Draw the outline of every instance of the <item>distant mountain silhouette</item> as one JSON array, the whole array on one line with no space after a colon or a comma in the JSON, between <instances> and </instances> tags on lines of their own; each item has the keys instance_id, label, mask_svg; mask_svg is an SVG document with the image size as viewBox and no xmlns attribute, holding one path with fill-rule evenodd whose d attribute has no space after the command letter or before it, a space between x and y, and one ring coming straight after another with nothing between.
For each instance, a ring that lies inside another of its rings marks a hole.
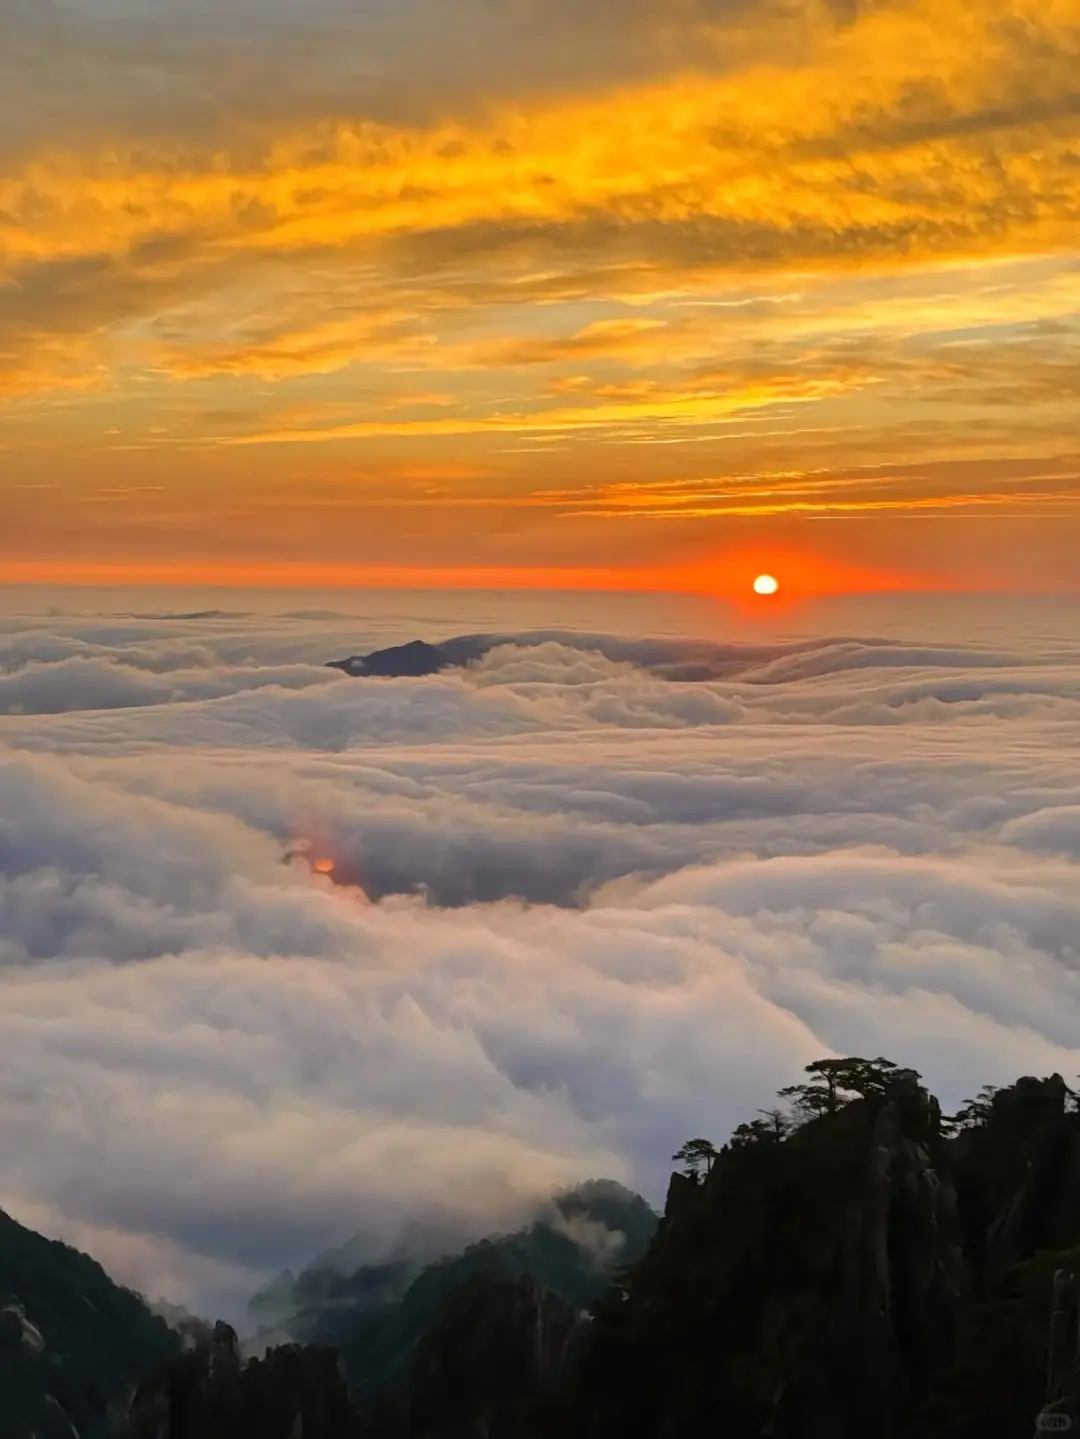
<instances>
[{"instance_id":1,"label":"distant mountain silhouette","mask_svg":"<svg viewBox=\"0 0 1080 1439\"><path fill-rule=\"evenodd\" d=\"M437 672L453 662L441 647L417 640L406 644L343 660L331 662L328 666L358 677L423 677Z\"/></svg>"},{"instance_id":2,"label":"distant mountain silhouette","mask_svg":"<svg viewBox=\"0 0 1080 1439\"><path fill-rule=\"evenodd\" d=\"M366 1401L400 1378L415 1347L434 1320L445 1298L472 1280L513 1281L528 1279L575 1311L584 1310L606 1292L616 1272L642 1257L655 1231L658 1217L642 1198L613 1181L592 1181L556 1196L531 1223L515 1233L490 1238L431 1264L418 1263L401 1254L384 1263L343 1270L340 1262L350 1246L318 1262L296 1278L284 1275L252 1300L252 1317L274 1315L274 1331L306 1344L340 1348L355 1397ZM283 1316L291 1298L293 1314Z\"/></svg>"},{"instance_id":3,"label":"distant mountain silhouette","mask_svg":"<svg viewBox=\"0 0 1080 1439\"><path fill-rule=\"evenodd\" d=\"M673 683L702 683L720 680L736 680L756 684L773 684L864 668L940 667L956 665L998 666L1010 662L1010 657L999 652L910 645L899 640L837 637L762 645L737 641L724 642L660 637L650 638L560 630L540 630L511 633L484 633L455 636L432 643L420 640L329 662L328 666L355 677L420 677L472 664L502 646L528 650L549 645L600 656L614 663L628 663Z\"/></svg>"}]
</instances>

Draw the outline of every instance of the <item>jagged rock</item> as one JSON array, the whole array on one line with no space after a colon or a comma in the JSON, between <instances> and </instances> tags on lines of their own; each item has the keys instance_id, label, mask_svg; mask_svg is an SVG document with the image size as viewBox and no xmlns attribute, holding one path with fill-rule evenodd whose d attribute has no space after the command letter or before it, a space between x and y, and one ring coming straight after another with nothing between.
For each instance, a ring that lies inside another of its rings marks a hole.
<instances>
[{"instance_id":1,"label":"jagged rock","mask_svg":"<svg viewBox=\"0 0 1080 1439\"><path fill-rule=\"evenodd\" d=\"M959 1137L948 1139L936 1102L917 1085L846 1101L801 1125L781 1141L727 1145L704 1182L673 1179L664 1220L650 1251L600 1307L559 1426L531 1431L550 1439L681 1439L684 1434L719 1433L726 1439L862 1439L1009 1439L1052 1427L1080 1429L1080 1116L1061 1076L1024 1080L973 1105Z\"/></svg>"},{"instance_id":2,"label":"jagged rock","mask_svg":"<svg viewBox=\"0 0 1080 1439\"><path fill-rule=\"evenodd\" d=\"M875 1116L861 1170L839 1210L840 1227L819 1321L780 1389L767 1433L791 1439L810 1439L871 1433L880 1438L898 1433L930 1391L935 1378L947 1370L955 1356L965 1269L959 1238L956 1194L951 1180L938 1171L932 1153L941 1123L933 1102L924 1096L922 1105L888 1104Z\"/></svg>"},{"instance_id":3,"label":"jagged rock","mask_svg":"<svg viewBox=\"0 0 1080 1439\"><path fill-rule=\"evenodd\" d=\"M520 1263L524 1236L537 1240L550 1274L563 1277L558 1226L475 1247L410 1286L394 1337L406 1372L398 1389L354 1418L337 1356L330 1348L286 1346L245 1364L234 1331L224 1324L140 1385L127 1417L126 1439L418 1439L765 1439L1012 1439L1038 1431L1080 1431L1080 1117L1063 1079L1026 1079L970 1106L958 1137L947 1138L937 1103L914 1081L838 1103L780 1136L743 1126L702 1181L673 1176L664 1219L644 1255L625 1272L604 1271L610 1289L589 1315L503 1263ZM0 1413L0 1439L73 1439L73 1403L86 1403L89 1368L57 1357L71 1338L107 1357L109 1336L88 1323L106 1311L129 1316L135 1296L65 1294L58 1315L44 1306L53 1278L72 1262L60 1248L34 1257L45 1265L40 1310L27 1299L27 1270L0 1271L0 1412L15 1395L23 1406L18 1427ZM558 1212L565 1228L591 1216L586 1187ZM593 1193L591 1199L624 1212L625 1197ZM106 1439L100 1427L80 1429L81 1439ZM0 1262L9 1238L0 1215Z\"/></svg>"},{"instance_id":4,"label":"jagged rock","mask_svg":"<svg viewBox=\"0 0 1080 1439\"><path fill-rule=\"evenodd\" d=\"M517 1434L526 1408L563 1378L584 1321L570 1306L526 1277L511 1281L477 1277L450 1294L432 1327L419 1344L409 1373L403 1433L411 1439L438 1439L475 1434L486 1439L510 1439Z\"/></svg>"},{"instance_id":5,"label":"jagged rock","mask_svg":"<svg viewBox=\"0 0 1080 1439\"><path fill-rule=\"evenodd\" d=\"M998 1274L1042 1249L1052 1249L1080 1237L1080 1131L1074 1117L1067 1113L1068 1088L1060 1074L1045 1080L1026 1078L996 1096L991 1114L1000 1130L1006 1129L1011 1153L1012 1189L998 1215L988 1226L986 1250L988 1267Z\"/></svg>"},{"instance_id":6,"label":"jagged rock","mask_svg":"<svg viewBox=\"0 0 1080 1439\"><path fill-rule=\"evenodd\" d=\"M1077 1311L1077 1279L1080 1269L1080 1121L1061 1075L1046 1079L1024 1078L983 1104L980 1122L963 1132L951 1147L950 1159L957 1186L970 1284L956 1365L940 1385L913 1435L944 1439L1004 1439L1033 1432L1040 1412L1047 1416L1040 1431L1080 1429L1080 1327Z\"/></svg>"},{"instance_id":7,"label":"jagged rock","mask_svg":"<svg viewBox=\"0 0 1080 1439\"><path fill-rule=\"evenodd\" d=\"M669 1225L695 1206L701 1195L701 1188L697 1180L687 1174L676 1172L671 1175L664 1211L664 1222Z\"/></svg>"},{"instance_id":8,"label":"jagged rock","mask_svg":"<svg viewBox=\"0 0 1080 1439\"><path fill-rule=\"evenodd\" d=\"M42 1354L46 1348L46 1343L39 1329L30 1321L21 1305L11 1304L0 1310L0 1348L17 1348L34 1355Z\"/></svg>"},{"instance_id":9,"label":"jagged rock","mask_svg":"<svg viewBox=\"0 0 1080 1439\"><path fill-rule=\"evenodd\" d=\"M1076 1388L1078 1361L1080 1354L1080 1315L1078 1311L1078 1279L1076 1271L1060 1269L1054 1273L1051 1312L1047 1345L1048 1355L1046 1401L1043 1412L1068 1412Z\"/></svg>"},{"instance_id":10,"label":"jagged rock","mask_svg":"<svg viewBox=\"0 0 1080 1439\"><path fill-rule=\"evenodd\" d=\"M127 1418L126 1439L352 1439L359 1431L337 1354L333 1350L287 1346L270 1350L263 1359L241 1360L236 1333L227 1325L218 1324L210 1341L176 1358L138 1386Z\"/></svg>"},{"instance_id":11,"label":"jagged rock","mask_svg":"<svg viewBox=\"0 0 1080 1439\"><path fill-rule=\"evenodd\" d=\"M955 1193L944 1169L945 1147L937 1105L922 1090L891 1098L859 1099L804 1125L785 1140L726 1147L703 1183L673 1182L667 1216L646 1258L631 1270L623 1291L601 1306L581 1363L571 1430L594 1439L669 1439L697 1433L723 1433L726 1439L852 1439L897 1437L953 1357L964 1281Z\"/></svg>"},{"instance_id":12,"label":"jagged rock","mask_svg":"<svg viewBox=\"0 0 1080 1439\"><path fill-rule=\"evenodd\" d=\"M138 1377L180 1347L179 1341L136 1295L114 1284L94 1261L69 1246L41 1237L0 1211L0 1439L104 1439L112 1434L109 1409L117 1401L124 1401Z\"/></svg>"},{"instance_id":13,"label":"jagged rock","mask_svg":"<svg viewBox=\"0 0 1080 1439\"><path fill-rule=\"evenodd\" d=\"M657 1216L643 1199L612 1180L592 1180L556 1194L538 1206L530 1222L520 1228L464 1248L455 1235L443 1258L424 1264L409 1261L403 1248L394 1262L348 1269L348 1255L359 1250L359 1240L329 1255L289 1283L287 1292L279 1283L271 1294L278 1321L294 1341L340 1348L355 1401L365 1411L403 1381L419 1340L435 1321L448 1295L479 1275L492 1280L515 1280L526 1275L576 1310L584 1310L607 1292L616 1271L642 1257L656 1229ZM283 1299L296 1305L292 1314L282 1316ZM413 1244L424 1244L426 1234L416 1233Z\"/></svg>"}]
</instances>

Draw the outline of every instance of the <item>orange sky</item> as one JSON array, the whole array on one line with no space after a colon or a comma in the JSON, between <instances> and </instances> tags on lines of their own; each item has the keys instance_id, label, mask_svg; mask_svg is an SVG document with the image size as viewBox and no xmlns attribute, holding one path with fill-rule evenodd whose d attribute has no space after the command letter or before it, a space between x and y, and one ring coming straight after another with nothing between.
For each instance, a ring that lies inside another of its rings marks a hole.
<instances>
[{"instance_id":1,"label":"orange sky","mask_svg":"<svg viewBox=\"0 0 1080 1439\"><path fill-rule=\"evenodd\" d=\"M687 592L736 599L746 596L758 576L774 573L782 579L780 600L844 594L922 590L937 587L965 590L971 587L954 576L890 570L880 566L859 566L822 559L815 554L776 546L763 551L730 552L689 565L647 568L421 567L327 564L269 564L245 561L165 561L146 564L131 560L107 563L66 560L57 562L11 561L6 568L7 583L65 586L141 586L227 588L331 588L426 589L430 588Z\"/></svg>"},{"instance_id":2,"label":"orange sky","mask_svg":"<svg viewBox=\"0 0 1080 1439\"><path fill-rule=\"evenodd\" d=\"M0 581L53 583L546 585L741 590L759 568L781 572L787 594L898 588L1080 590L1080 125L1074 101L1080 53L1076 0L631 0L400 1L240 0L225 13L201 0L89 0L62 23L28 7L6 20L0 71L11 119L0 143Z\"/></svg>"}]
</instances>

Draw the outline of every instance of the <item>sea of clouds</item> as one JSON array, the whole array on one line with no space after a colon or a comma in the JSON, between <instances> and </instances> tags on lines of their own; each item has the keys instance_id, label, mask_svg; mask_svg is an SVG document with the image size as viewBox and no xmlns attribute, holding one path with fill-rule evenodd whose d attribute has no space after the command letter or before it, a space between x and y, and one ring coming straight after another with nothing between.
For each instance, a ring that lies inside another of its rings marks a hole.
<instances>
[{"instance_id":1,"label":"sea of clouds","mask_svg":"<svg viewBox=\"0 0 1080 1439\"><path fill-rule=\"evenodd\" d=\"M947 1103L1023 1072L1080 1072L1080 642L979 646L832 638L777 645L725 645L562 633L491 636L471 665L422 679L354 680L324 665L358 650L356 625L329 615L209 616L7 618L0 627L0 1203L17 1217L87 1248L117 1276L153 1295L234 1314L264 1277L367 1230L374 1250L424 1215L458 1215L470 1234L511 1221L551 1187L600 1174L624 1180L660 1202L673 1150L691 1134L722 1138L813 1059L829 1052L882 1054L920 1069Z\"/></svg>"}]
</instances>

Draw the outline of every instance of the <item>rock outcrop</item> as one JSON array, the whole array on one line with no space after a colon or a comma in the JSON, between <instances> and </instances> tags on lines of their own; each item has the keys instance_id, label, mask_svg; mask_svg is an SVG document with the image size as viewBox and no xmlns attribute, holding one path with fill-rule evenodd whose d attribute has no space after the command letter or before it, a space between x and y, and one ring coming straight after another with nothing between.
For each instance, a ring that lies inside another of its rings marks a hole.
<instances>
[{"instance_id":1,"label":"rock outcrop","mask_svg":"<svg viewBox=\"0 0 1080 1439\"><path fill-rule=\"evenodd\" d=\"M835 1229L825 1233L814 1322L800 1337L800 1352L791 1355L789 1375L778 1379L776 1401L765 1430L781 1439L810 1439L871 1433L883 1439L899 1434L955 1360L966 1274L960 1239L955 1188L944 1165L937 1104L924 1095L915 1101L888 1103L877 1112L846 1115L857 1128L869 1123L864 1153L854 1156L850 1183L836 1195Z\"/></svg>"},{"instance_id":2,"label":"rock outcrop","mask_svg":"<svg viewBox=\"0 0 1080 1439\"><path fill-rule=\"evenodd\" d=\"M1075 1097L1058 1075L987 1092L948 1122L914 1074L881 1060L829 1060L812 1067L814 1082L793 1088L795 1115L775 1111L738 1129L719 1152L704 1140L680 1151L693 1173L673 1176L661 1226L636 1262L585 1273L566 1233L613 1233L640 1202L611 1186L587 1186L563 1200L555 1218L425 1270L393 1307L394 1324L355 1329L349 1339L368 1372L394 1381L351 1397L335 1349L286 1345L246 1363L228 1326L167 1361L140 1384L127 1412L126 1439L684 1439L692 1434L754 1439L1006 1439L1038 1432L1080 1432L1080 1120ZM85 1257L6 1227L0 1215L0 1439L106 1439L101 1421L131 1359L114 1330L146 1317L137 1298L114 1289ZM53 1286L57 1275L80 1275L86 1293ZM581 1295L602 1274L605 1293L595 1303ZM34 1284L26 1253L45 1266L46 1282ZM370 1298L369 1276L348 1295Z\"/></svg>"},{"instance_id":3,"label":"rock outcrop","mask_svg":"<svg viewBox=\"0 0 1080 1439\"><path fill-rule=\"evenodd\" d=\"M451 1295L476 1281L516 1281L526 1277L576 1311L585 1310L607 1291L616 1271L641 1259L656 1229L657 1215L641 1197L612 1181L594 1180L557 1194L538 1207L532 1220L515 1231L448 1252L445 1258L422 1265L405 1262L342 1268L348 1245L297 1276L280 1279L268 1293L269 1305L259 1295L259 1311L270 1314L297 1342L340 1348L355 1401L366 1412L384 1392L402 1384L421 1340L434 1324Z\"/></svg>"},{"instance_id":4,"label":"rock outcrop","mask_svg":"<svg viewBox=\"0 0 1080 1439\"><path fill-rule=\"evenodd\" d=\"M218 1323L211 1340L175 1358L138 1386L126 1421L126 1439L352 1439L360 1433L337 1355L333 1350L287 1346L271 1350L261 1359L242 1360L235 1330Z\"/></svg>"},{"instance_id":5,"label":"rock outcrop","mask_svg":"<svg viewBox=\"0 0 1080 1439\"><path fill-rule=\"evenodd\" d=\"M110 1417L139 1377L180 1347L180 1341L138 1296L113 1283L94 1260L74 1249L36 1234L0 1211L0 1439L105 1439L113 1434Z\"/></svg>"},{"instance_id":6,"label":"rock outcrop","mask_svg":"<svg viewBox=\"0 0 1080 1439\"><path fill-rule=\"evenodd\" d=\"M961 1183L970 1193L972 1208L981 1200L992 1209L979 1257L990 1276L997 1276L1041 1250L1053 1250L1080 1238L1080 1125L1069 1109L1069 1092L1060 1074L1044 1079L1025 1078L994 1095L985 1127L970 1132L967 1155L958 1156L957 1165Z\"/></svg>"},{"instance_id":7,"label":"rock outcrop","mask_svg":"<svg viewBox=\"0 0 1080 1439\"><path fill-rule=\"evenodd\" d=\"M574 1354L587 1323L586 1317L527 1277L506 1281L478 1275L447 1296L433 1324L415 1349L402 1390L371 1417L372 1431L380 1439L517 1439L541 1422L545 1406L569 1380Z\"/></svg>"},{"instance_id":8,"label":"rock outcrop","mask_svg":"<svg viewBox=\"0 0 1080 1439\"><path fill-rule=\"evenodd\" d=\"M839 1102L819 1089L820 1112L785 1134L745 1125L704 1178L674 1177L662 1226L650 1250L598 1307L557 1432L586 1439L676 1439L684 1435L715 1432L729 1439L1007 1439L1036 1432L1080 1430L1080 1120L1062 1077L1023 1080L972 1105L960 1121L944 1123L936 1102L906 1074L901 1084Z\"/></svg>"},{"instance_id":9,"label":"rock outcrop","mask_svg":"<svg viewBox=\"0 0 1080 1439\"><path fill-rule=\"evenodd\" d=\"M1076 1275L1080 1273L1080 1121L1073 1098L1061 1075L1043 1079L1025 1078L998 1092L988 1091L975 1106L975 1118L948 1147L948 1159L958 1196L967 1280L956 1359L910 1430L915 1439L988 1439L1035 1432L1037 1417L1046 1412L1039 1432L1080 1430L1080 1331L1076 1310Z\"/></svg>"}]
</instances>

